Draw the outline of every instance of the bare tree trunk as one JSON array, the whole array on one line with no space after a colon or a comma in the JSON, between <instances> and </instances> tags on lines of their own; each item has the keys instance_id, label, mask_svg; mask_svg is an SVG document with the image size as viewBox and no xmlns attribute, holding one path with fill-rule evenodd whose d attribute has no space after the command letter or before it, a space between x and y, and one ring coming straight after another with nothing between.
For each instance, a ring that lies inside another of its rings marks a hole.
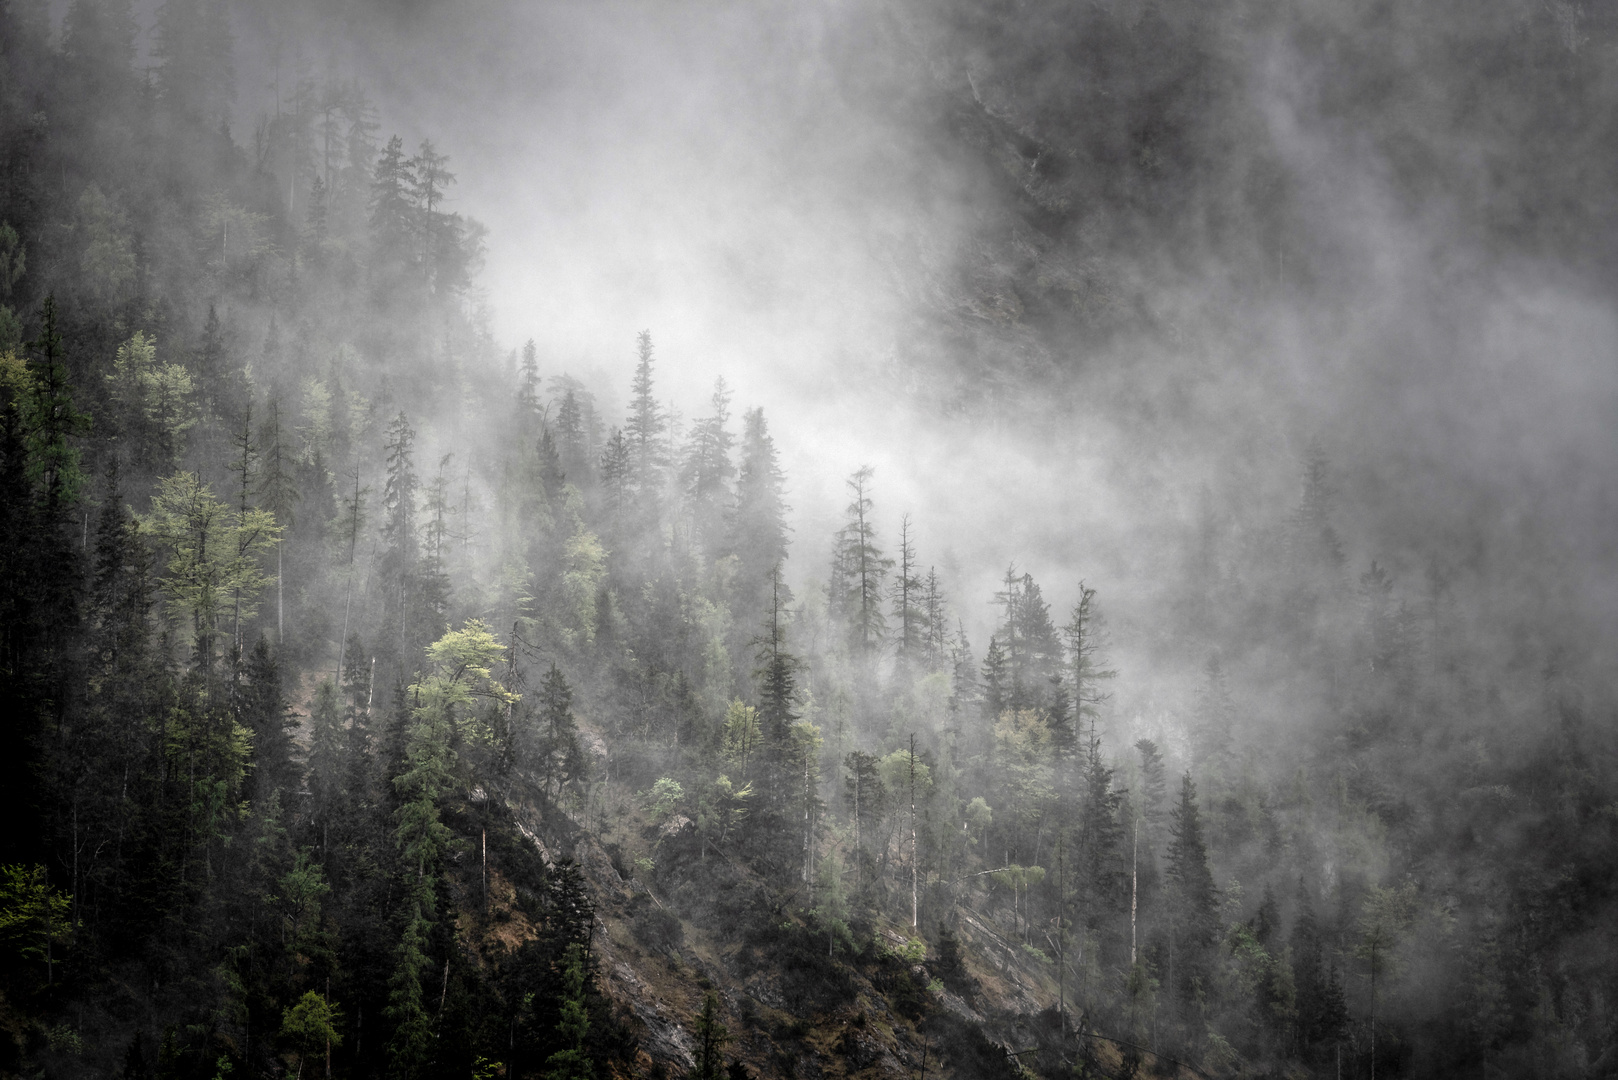
<instances>
[{"instance_id":1,"label":"bare tree trunk","mask_svg":"<svg viewBox=\"0 0 1618 1080\"><path fill-rule=\"evenodd\" d=\"M1131 905L1130 909L1131 919L1131 950L1130 954L1132 970L1137 962L1137 909L1138 885L1138 817L1133 832L1132 843Z\"/></svg>"},{"instance_id":2,"label":"bare tree trunk","mask_svg":"<svg viewBox=\"0 0 1618 1080\"><path fill-rule=\"evenodd\" d=\"M1061 834L1058 832L1056 852L1058 867L1057 947L1058 957L1059 1017L1061 1038L1065 1041L1065 929L1064 922L1065 900L1065 865Z\"/></svg>"},{"instance_id":3,"label":"bare tree trunk","mask_svg":"<svg viewBox=\"0 0 1618 1080\"><path fill-rule=\"evenodd\" d=\"M909 773L912 862L912 929L919 929L918 884L918 859L915 796L915 734L911 733L909 745Z\"/></svg>"}]
</instances>

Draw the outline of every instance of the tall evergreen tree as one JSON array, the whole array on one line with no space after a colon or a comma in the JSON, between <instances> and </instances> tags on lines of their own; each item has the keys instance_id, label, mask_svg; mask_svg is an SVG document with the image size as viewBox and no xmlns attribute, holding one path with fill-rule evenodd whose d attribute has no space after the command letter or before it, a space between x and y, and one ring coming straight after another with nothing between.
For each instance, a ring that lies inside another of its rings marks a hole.
<instances>
[{"instance_id":1,"label":"tall evergreen tree","mask_svg":"<svg viewBox=\"0 0 1618 1080\"><path fill-rule=\"evenodd\" d=\"M1196 798L1196 788L1189 774L1183 775L1179 803L1170 816L1171 841L1167 850L1167 882L1172 962L1178 969L1170 975L1172 991L1182 1000L1190 1000L1195 980L1204 978L1208 972L1209 952L1217 940L1219 931L1216 892Z\"/></svg>"},{"instance_id":2,"label":"tall evergreen tree","mask_svg":"<svg viewBox=\"0 0 1618 1080\"><path fill-rule=\"evenodd\" d=\"M775 572L787 559L789 543L784 496L785 478L762 409L756 408L745 412L730 534L726 550L737 558L735 610L740 620L750 619L768 603Z\"/></svg>"},{"instance_id":3,"label":"tall evergreen tree","mask_svg":"<svg viewBox=\"0 0 1618 1080\"><path fill-rule=\"evenodd\" d=\"M371 228L375 263L385 271L396 270L412 261L416 218L412 199L416 181L412 159L406 158L401 137L396 135L390 138L375 165L371 184L369 224Z\"/></svg>"},{"instance_id":4,"label":"tall evergreen tree","mask_svg":"<svg viewBox=\"0 0 1618 1080\"><path fill-rule=\"evenodd\" d=\"M735 439L728 428L730 392L721 377L716 382L711 399L712 412L694 424L684 466L684 481L696 536L711 557L719 554L725 542L727 517L732 508L731 481L736 471L730 452Z\"/></svg>"},{"instance_id":5,"label":"tall evergreen tree","mask_svg":"<svg viewBox=\"0 0 1618 1080\"><path fill-rule=\"evenodd\" d=\"M662 480L662 470L667 463L663 437L668 428L669 417L655 397L653 373L654 354L650 331L642 330L637 337L637 363L632 383L630 409L623 428L623 437L628 450L638 494L644 499L658 493Z\"/></svg>"},{"instance_id":6,"label":"tall evergreen tree","mask_svg":"<svg viewBox=\"0 0 1618 1080\"><path fill-rule=\"evenodd\" d=\"M901 531L897 574L889 588L895 626L894 643L895 656L900 673L909 673L924 656L924 644L928 635L927 621L928 613L923 604L923 582L918 575L909 513L901 516Z\"/></svg>"},{"instance_id":7,"label":"tall evergreen tree","mask_svg":"<svg viewBox=\"0 0 1618 1080\"><path fill-rule=\"evenodd\" d=\"M409 616L416 597L414 592L418 558L418 542L416 522L418 481L413 462L414 431L401 411L389 424L386 435L385 454L386 476L382 499L382 535L386 548L381 567L384 586L384 624L392 638L398 659L403 663L410 652Z\"/></svg>"},{"instance_id":8,"label":"tall evergreen tree","mask_svg":"<svg viewBox=\"0 0 1618 1080\"><path fill-rule=\"evenodd\" d=\"M881 602L884 579L894 563L877 546L870 487L874 470L867 465L856 471L846 482L853 498L847 508L848 521L838 535L832 577L833 598L846 621L851 649L856 656L869 660L885 640L887 625Z\"/></svg>"},{"instance_id":9,"label":"tall evergreen tree","mask_svg":"<svg viewBox=\"0 0 1618 1080\"><path fill-rule=\"evenodd\" d=\"M1073 682L1073 692L1081 738L1094 739L1101 706L1109 700L1111 695L1102 689L1102 684L1116 677L1116 671L1105 667L1108 641L1104 623L1095 603L1096 590L1088 587L1081 581L1079 587L1080 597L1064 630L1067 648L1068 666ZM1085 721L1089 722L1089 735L1083 733Z\"/></svg>"}]
</instances>

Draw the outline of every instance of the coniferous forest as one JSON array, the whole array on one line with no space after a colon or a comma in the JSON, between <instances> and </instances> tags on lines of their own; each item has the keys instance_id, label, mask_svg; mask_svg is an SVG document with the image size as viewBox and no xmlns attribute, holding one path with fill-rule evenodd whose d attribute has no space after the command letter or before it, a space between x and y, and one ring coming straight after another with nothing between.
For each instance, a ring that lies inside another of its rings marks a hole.
<instances>
[{"instance_id":1,"label":"coniferous forest","mask_svg":"<svg viewBox=\"0 0 1618 1080\"><path fill-rule=\"evenodd\" d=\"M457 23L523 26L511 5L0 0L0 901L0 1076L171 1080L975 1077L1606 1077L1618 1075L1618 819L1612 267L1616 24L1594 4L1056 2L617 6L599 41L712 40L776 135L730 125L736 143L835 156L848 189L820 200L787 183L750 231L857 218L889 335L820 369L845 422L733 366L626 310L585 356L554 297L495 313L509 266L563 257L483 225L453 108L382 74L402 60L328 61L356 43L426 41ZM730 270L736 309L793 303L793 286ZM447 39L434 46L493 99L507 76ZM648 168L676 209L687 171ZM774 183L768 153L725 183ZM656 261L659 237L635 236L635 260Z\"/></svg>"}]
</instances>

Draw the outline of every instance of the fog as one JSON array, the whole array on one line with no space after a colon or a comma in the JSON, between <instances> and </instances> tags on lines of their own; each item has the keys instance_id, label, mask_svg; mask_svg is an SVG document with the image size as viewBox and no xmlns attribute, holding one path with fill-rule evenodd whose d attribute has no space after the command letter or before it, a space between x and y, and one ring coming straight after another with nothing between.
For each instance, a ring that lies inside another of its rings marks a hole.
<instances>
[{"instance_id":1,"label":"fog","mask_svg":"<svg viewBox=\"0 0 1618 1080\"><path fill-rule=\"evenodd\" d=\"M282 1076L323 1050L333 1076L721 1076L714 1017L732 1025L731 1078L904 1072L936 1052L945 1074L1138 1075L1180 1058L1211 1075L1604 1075L1616 1059L1618 839L1613 649L1618 645L1618 18L1565 0L1097 0L528 3L517 0L0 0L0 712L16 714L0 787L16 802L0 905L25 972L0 971L0 1070L80 1075ZM907 582L893 573L905 521L917 561Z\"/></svg>"},{"instance_id":2,"label":"fog","mask_svg":"<svg viewBox=\"0 0 1618 1080\"><path fill-rule=\"evenodd\" d=\"M535 338L546 375L568 370L622 400L639 328L654 332L661 393L689 417L701 411L715 375L776 420L795 509L794 580L819 579L843 507L843 476L871 463L883 536L912 514L924 562L956 567L951 584L975 640L986 638L995 569L1016 561L1066 604L1080 576L1101 587L1109 609L1146 622L1206 487L1229 527L1279 521L1297 500L1299 462L1312 439L1326 451L1342 503L1337 526L1356 574L1374 557L1410 587L1440 552L1543 634L1613 632L1614 311L1585 246L1555 243L1570 212L1504 242L1479 225L1536 175L1518 116L1491 117L1488 75L1445 53L1435 19L1376 27L1363 48L1403 35L1407 48L1370 104L1350 100L1353 67L1322 68L1299 28L1353 40L1354 26L1318 6L1284 19L1254 17L1252 38L1226 33L1212 47L1246 71L1231 95L1222 174L1188 178L1186 198L1217 207L1246 198L1227 189L1274 165L1279 198L1232 225L1135 229L1133 252L1104 241L1091 247L1121 305L1147 309L1100 337L1033 331L1017 312L995 314L1016 250L1074 243L1037 234L1006 196L1012 167L952 140L938 116L976 98L986 116L1040 139L1039 96L1061 81L1060 67L1018 68L1037 31L967 50L944 9L903 4L417 4L297 12L289 5L242 11L239 116L272 108L269 42L292 41L307 70L360 77L382 108L382 133L433 139L459 176L451 204L491 228L483 289L494 334L505 349ZM1132 220L1101 197L1083 220ZM1485 43L1514 24L1505 16L1469 30Z\"/></svg>"}]
</instances>

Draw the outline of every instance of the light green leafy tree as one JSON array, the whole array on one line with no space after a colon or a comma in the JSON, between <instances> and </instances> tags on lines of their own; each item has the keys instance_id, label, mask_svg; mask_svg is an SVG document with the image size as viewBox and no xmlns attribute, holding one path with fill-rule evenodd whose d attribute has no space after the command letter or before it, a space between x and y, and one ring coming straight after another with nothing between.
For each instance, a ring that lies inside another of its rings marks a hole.
<instances>
[{"instance_id":1,"label":"light green leafy tree","mask_svg":"<svg viewBox=\"0 0 1618 1080\"><path fill-rule=\"evenodd\" d=\"M726 761L735 766L744 778L748 775L749 764L758 752L761 736L756 707L748 706L738 699L731 703L724 722L722 751Z\"/></svg>"},{"instance_id":2,"label":"light green leafy tree","mask_svg":"<svg viewBox=\"0 0 1618 1080\"><path fill-rule=\"evenodd\" d=\"M722 844L746 814L753 791L751 784L744 784L739 788L724 774L700 788L695 799L694 816L698 832L703 841L702 856L704 860L708 846Z\"/></svg>"},{"instance_id":3,"label":"light green leafy tree","mask_svg":"<svg viewBox=\"0 0 1618 1080\"><path fill-rule=\"evenodd\" d=\"M279 541L281 530L268 510L234 509L221 502L195 472L182 472L160 479L150 513L140 520L140 530L168 552L164 586L171 618L191 620L197 664L204 669L212 665L218 625L227 611L234 612L238 620L250 618L257 611L257 597L272 579L262 566L263 557Z\"/></svg>"},{"instance_id":4,"label":"light green leafy tree","mask_svg":"<svg viewBox=\"0 0 1618 1080\"><path fill-rule=\"evenodd\" d=\"M409 689L415 704L407 734L405 766L393 782L402 800L395 836L404 864L416 869L405 898L405 924L390 985L388 1016L396 1026L390 1053L396 1076L415 1077L426 1064L434 1036L424 1004L423 981L428 965L427 948L436 913L434 893L438 870L452 834L439 818L439 800L464 779L455 746L490 741L490 727L476 709L480 704L500 709L517 701L491 674L505 648L480 620L470 620L460 629L450 631L427 648L428 672Z\"/></svg>"},{"instance_id":5,"label":"light green leafy tree","mask_svg":"<svg viewBox=\"0 0 1618 1080\"><path fill-rule=\"evenodd\" d=\"M298 1059L297 1077L301 1078L302 1071L310 1055L329 1054L329 1050L342 1042L338 1025L342 1019L341 1009L314 991L307 991L294 1005L284 1010L281 1036L290 1044Z\"/></svg>"},{"instance_id":6,"label":"light green leafy tree","mask_svg":"<svg viewBox=\"0 0 1618 1080\"><path fill-rule=\"evenodd\" d=\"M651 788L638 794L645 808L654 819L660 821L669 817L685 795L683 787L679 782L669 777L660 777Z\"/></svg>"},{"instance_id":7,"label":"light green leafy tree","mask_svg":"<svg viewBox=\"0 0 1618 1080\"><path fill-rule=\"evenodd\" d=\"M42 963L46 968L47 981L52 981L55 960L54 945L68 936L71 897L51 887L45 866L37 864L31 867L12 865L0 867L0 939L7 951L29 962Z\"/></svg>"},{"instance_id":8,"label":"light green leafy tree","mask_svg":"<svg viewBox=\"0 0 1618 1080\"><path fill-rule=\"evenodd\" d=\"M117 349L113 369L106 377L109 389L118 406L123 433L136 445L138 454L160 468L171 466L184 444L185 435L196 423L193 380L184 365L159 362L155 339L138 330Z\"/></svg>"}]
</instances>

